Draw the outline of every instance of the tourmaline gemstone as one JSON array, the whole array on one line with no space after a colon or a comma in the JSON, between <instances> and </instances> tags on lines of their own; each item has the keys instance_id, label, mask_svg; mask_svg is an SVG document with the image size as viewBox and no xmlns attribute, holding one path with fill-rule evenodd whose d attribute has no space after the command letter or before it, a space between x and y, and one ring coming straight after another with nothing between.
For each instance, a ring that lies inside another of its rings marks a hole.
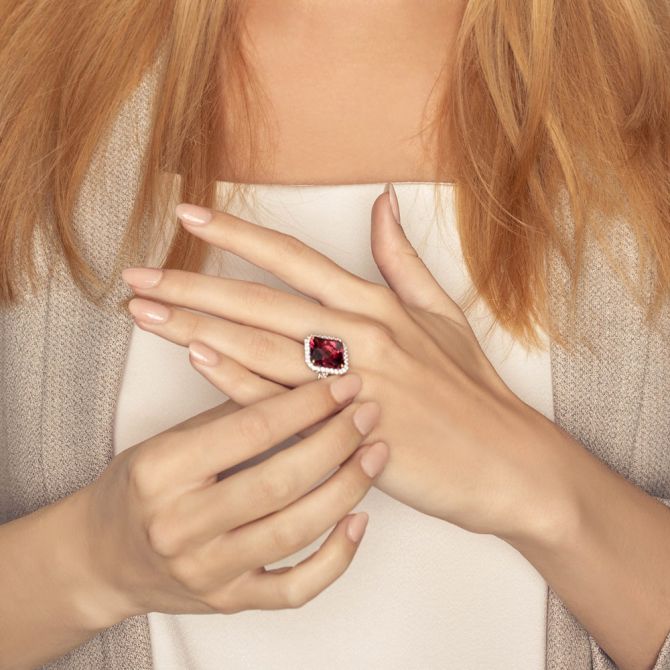
<instances>
[{"instance_id":1,"label":"tourmaline gemstone","mask_svg":"<svg viewBox=\"0 0 670 670\"><path fill-rule=\"evenodd\" d=\"M340 369L344 367L344 347L342 342L336 339L312 336L309 342L309 350L311 363L316 366L332 369Z\"/></svg>"}]
</instances>

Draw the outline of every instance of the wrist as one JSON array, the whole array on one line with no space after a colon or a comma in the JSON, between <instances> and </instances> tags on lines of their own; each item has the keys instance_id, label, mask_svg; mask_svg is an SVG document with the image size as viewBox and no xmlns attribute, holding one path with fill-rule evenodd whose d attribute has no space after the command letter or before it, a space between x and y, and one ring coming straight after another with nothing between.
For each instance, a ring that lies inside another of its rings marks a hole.
<instances>
[{"instance_id":1,"label":"wrist","mask_svg":"<svg viewBox=\"0 0 670 670\"><path fill-rule=\"evenodd\" d=\"M88 516L90 491L90 484L57 502L53 510L59 517L52 526L54 531L45 548L44 555L47 561L56 561L59 578L55 588L62 588L72 606L77 627L90 632L98 632L140 612L134 611L128 597L106 579L95 559L95 539L92 535Z\"/></svg>"},{"instance_id":2,"label":"wrist","mask_svg":"<svg viewBox=\"0 0 670 670\"><path fill-rule=\"evenodd\" d=\"M595 458L580 444L553 422L526 405L522 415L523 428L518 432L526 448L522 449L523 461L520 466L524 471L523 484L520 488L522 495L516 498L510 516L510 522L499 536L518 550L556 551L575 542L584 523L583 492L580 488L584 480L584 471L594 466Z\"/></svg>"}]
</instances>

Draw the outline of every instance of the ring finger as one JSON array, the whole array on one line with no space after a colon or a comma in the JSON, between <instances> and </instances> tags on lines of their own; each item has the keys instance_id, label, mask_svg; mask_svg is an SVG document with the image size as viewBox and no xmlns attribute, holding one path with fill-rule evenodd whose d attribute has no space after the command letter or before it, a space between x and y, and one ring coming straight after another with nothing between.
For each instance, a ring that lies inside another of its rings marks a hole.
<instances>
[{"instance_id":1,"label":"ring finger","mask_svg":"<svg viewBox=\"0 0 670 670\"><path fill-rule=\"evenodd\" d=\"M283 385L294 386L313 380L314 374L304 365L304 347L288 337L224 319L166 305L145 299L133 298L129 304L129 309L139 327L180 345L187 346L194 341L199 341L235 360L242 365L261 376Z\"/></svg>"}]
</instances>

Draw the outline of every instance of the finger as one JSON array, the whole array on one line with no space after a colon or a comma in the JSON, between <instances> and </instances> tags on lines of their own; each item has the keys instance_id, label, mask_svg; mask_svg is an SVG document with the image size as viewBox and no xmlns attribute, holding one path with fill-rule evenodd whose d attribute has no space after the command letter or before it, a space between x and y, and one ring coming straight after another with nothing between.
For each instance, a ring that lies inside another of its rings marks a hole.
<instances>
[{"instance_id":1,"label":"finger","mask_svg":"<svg viewBox=\"0 0 670 670\"><path fill-rule=\"evenodd\" d=\"M297 290L316 299L323 304L341 309L351 309L354 302L364 307L368 299L368 289L374 285L342 268L330 259L292 236L250 222L227 213L195 206L181 202L174 211L189 232L266 270ZM194 225L194 218L210 219L205 225ZM194 211L197 217L191 216Z\"/></svg>"},{"instance_id":2,"label":"finger","mask_svg":"<svg viewBox=\"0 0 670 670\"><path fill-rule=\"evenodd\" d=\"M228 356L214 350L199 341L189 343L190 362L206 379L239 405L246 406L281 393L287 390L285 386L262 378Z\"/></svg>"},{"instance_id":3,"label":"finger","mask_svg":"<svg viewBox=\"0 0 670 670\"><path fill-rule=\"evenodd\" d=\"M229 403L238 409L242 406L246 406L286 391L287 387L272 382L253 373L232 359L213 350L199 342L193 342L189 345L191 364L230 398ZM216 362L213 366L194 360L193 349L196 345L200 352L207 350L207 356L221 360L219 369ZM327 419L325 419L297 433L301 437L306 437L322 427ZM207 373L211 368L215 369L213 373Z\"/></svg>"},{"instance_id":4,"label":"finger","mask_svg":"<svg viewBox=\"0 0 670 670\"><path fill-rule=\"evenodd\" d=\"M380 410L375 402L361 404L354 403L332 418L317 432L256 465L237 472L214 484L181 497L172 511L175 533L181 532L185 535L180 546L202 544L227 531L265 516L286 507L309 492L314 486L340 464L347 460L378 421ZM349 507L340 512L338 518L348 511Z\"/></svg>"},{"instance_id":5,"label":"finger","mask_svg":"<svg viewBox=\"0 0 670 670\"><path fill-rule=\"evenodd\" d=\"M391 205L392 194L390 189L376 198L372 208L371 221L371 246L374 259L385 280L405 304L453 318L463 314L458 306L446 293L423 262L407 238L399 222L395 218Z\"/></svg>"},{"instance_id":6,"label":"finger","mask_svg":"<svg viewBox=\"0 0 670 670\"><path fill-rule=\"evenodd\" d=\"M361 501L369 490L375 478L383 468L388 458L388 447L382 442L360 447L355 453L336 473L312 491L281 511L235 529L214 539L211 547L213 554L228 551L235 546L240 565L251 567L262 557L263 564L269 564L292 555L318 539L321 535ZM362 467L374 466L374 476L370 476Z\"/></svg>"},{"instance_id":7,"label":"finger","mask_svg":"<svg viewBox=\"0 0 670 670\"><path fill-rule=\"evenodd\" d=\"M176 433L173 440L165 441L162 447L165 461L173 463L181 480L186 476L196 482L208 481L212 476L263 452L341 409L357 394L361 386L361 378L349 373L340 377L320 379L263 400L226 416L214 419L210 423Z\"/></svg>"},{"instance_id":8,"label":"finger","mask_svg":"<svg viewBox=\"0 0 670 670\"><path fill-rule=\"evenodd\" d=\"M360 512L353 515L348 515L338 523L318 550L292 567L283 567L251 575L249 579L243 580L235 591L226 597L227 611L238 611L252 609L283 609L300 607L311 600L333 583L344 573L351 563L365 531L368 520L368 513Z\"/></svg>"},{"instance_id":9,"label":"finger","mask_svg":"<svg viewBox=\"0 0 670 670\"><path fill-rule=\"evenodd\" d=\"M173 269L162 270L162 278L158 284L150 288L134 288L136 293L146 299L162 301L152 305L153 316L141 315L140 310L149 306L129 301L129 308L134 315L137 310L137 318L152 324L162 323L169 318L169 306L160 303L170 303L223 318L236 323L259 328L288 337L300 342L311 332L345 332L351 322L350 316L343 312L325 307L305 298L298 296L254 282L206 275Z\"/></svg>"},{"instance_id":10,"label":"finger","mask_svg":"<svg viewBox=\"0 0 670 670\"><path fill-rule=\"evenodd\" d=\"M129 302L129 308L139 328L186 347L193 341L199 341L233 359L259 375L286 386L296 386L314 379L313 373L304 363L304 345L282 335L258 328L239 324L229 320L157 303L146 299L134 298ZM167 317L163 322L151 322L144 319L141 314L156 313L162 308Z\"/></svg>"}]
</instances>

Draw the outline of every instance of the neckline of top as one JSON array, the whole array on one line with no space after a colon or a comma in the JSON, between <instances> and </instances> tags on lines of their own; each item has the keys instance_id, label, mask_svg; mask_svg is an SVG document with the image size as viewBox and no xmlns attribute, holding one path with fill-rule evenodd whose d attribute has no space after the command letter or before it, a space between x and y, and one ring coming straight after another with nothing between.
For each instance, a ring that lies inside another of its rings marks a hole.
<instances>
[{"instance_id":1,"label":"neckline of top","mask_svg":"<svg viewBox=\"0 0 670 670\"><path fill-rule=\"evenodd\" d=\"M213 183L218 186L231 186L235 185L268 188L292 188L311 189L326 188L330 189L339 188L348 188L357 187L361 188L377 186L383 188L387 182L365 182L351 183L323 184L319 183L315 184L306 184L264 183L243 183L217 180ZM454 182L410 181L393 181L393 186L427 186L454 187Z\"/></svg>"},{"instance_id":2,"label":"neckline of top","mask_svg":"<svg viewBox=\"0 0 670 670\"><path fill-rule=\"evenodd\" d=\"M387 182L367 182L327 184L296 184L274 183L234 182L223 180L215 180L214 183L216 187L228 187L236 185L251 187L274 188L310 188L314 189L321 188L334 188L357 187L362 188L376 186L383 188ZM452 182L413 181L393 181L393 186L436 186L453 188L456 184ZM161 174L173 177L182 176L178 173L161 171Z\"/></svg>"}]
</instances>

